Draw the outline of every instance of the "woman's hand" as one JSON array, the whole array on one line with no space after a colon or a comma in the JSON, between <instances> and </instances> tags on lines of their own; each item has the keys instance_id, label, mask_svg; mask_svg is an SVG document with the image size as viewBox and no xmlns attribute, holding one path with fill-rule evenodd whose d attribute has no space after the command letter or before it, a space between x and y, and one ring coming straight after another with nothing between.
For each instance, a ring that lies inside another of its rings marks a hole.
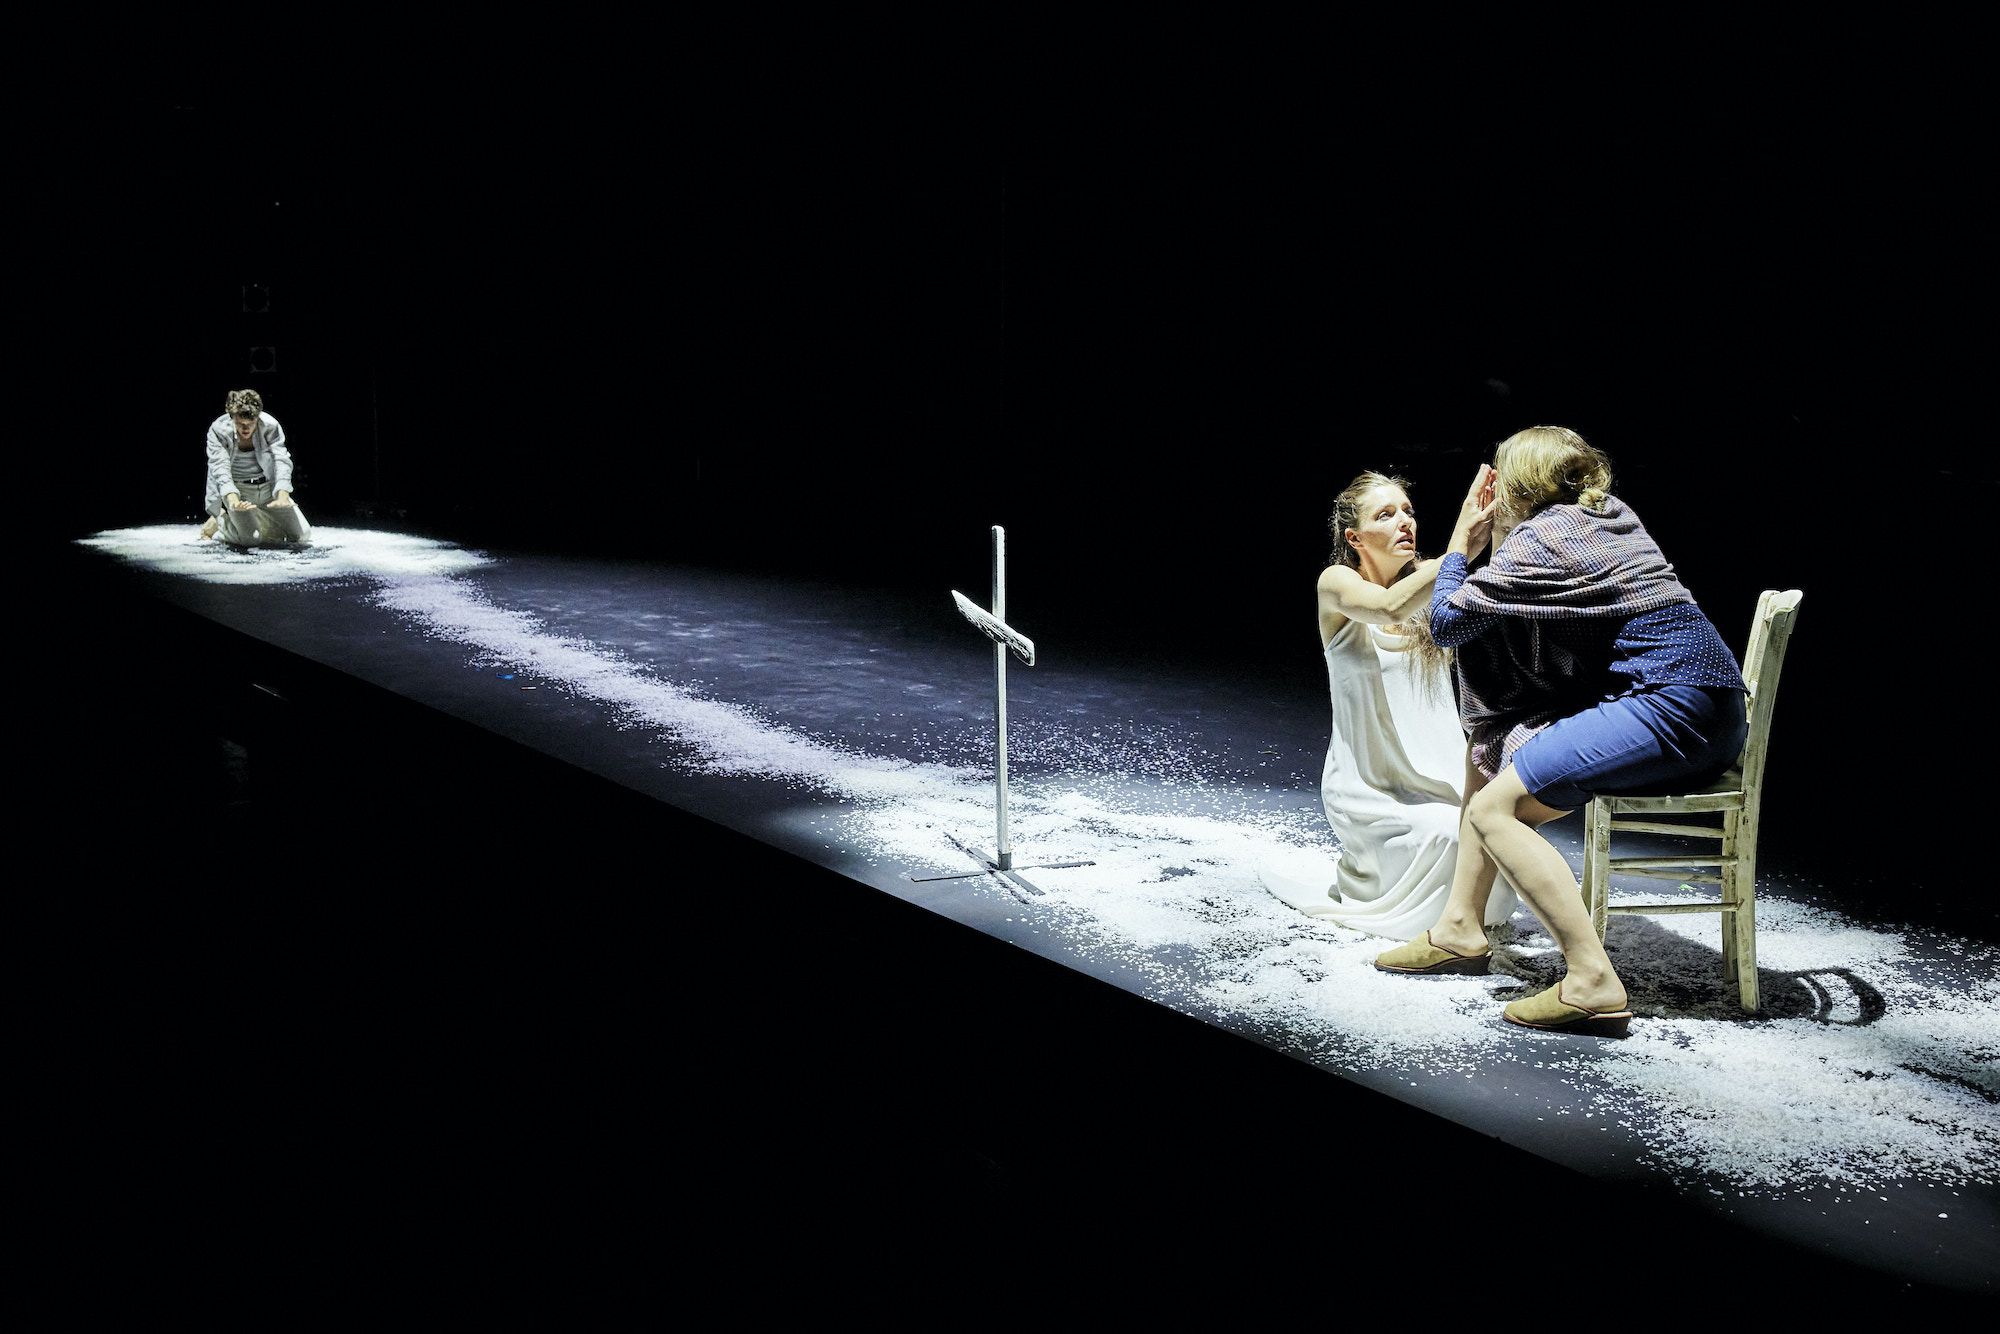
<instances>
[{"instance_id":1,"label":"woman's hand","mask_svg":"<svg viewBox=\"0 0 2000 1334\"><path fill-rule=\"evenodd\" d=\"M267 503L264 508L269 509L294 507L294 502L290 499L288 491L277 491L273 500Z\"/></svg>"},{"instance_id":2,"label":"woman's hand","mask_svg":"<svg viewBox=\"0 0 2000 1334\"><path fill-rule=\"evenodd\" d=\"M1489 465L1482 464L1465 498L1448 550L1462 554L1468 562L1476 558L1487 546L1497 505L1495 494L1496 471Z\"/></svg>"}]
</instances>

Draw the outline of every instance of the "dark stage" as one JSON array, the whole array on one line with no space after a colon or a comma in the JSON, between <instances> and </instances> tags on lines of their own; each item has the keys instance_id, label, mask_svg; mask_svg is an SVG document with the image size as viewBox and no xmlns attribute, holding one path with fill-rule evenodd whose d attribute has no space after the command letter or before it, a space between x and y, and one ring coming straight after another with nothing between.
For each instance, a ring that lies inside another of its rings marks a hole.
<instances>
[{"instance_id":1,"label":"dark stage","mask_svg":"<svg viewBox=\"0 0 2000 1334\"><path fill-rule=\"evenodd\" d=\"M1626 1043L1527 1034L1498 1022L1498 1002L1548 983L1556 956L1525 910L1495 978L1387 980L1365 966L1385 942L1305 918L1260 888L1259 864L1332 866L1315 777L1327 734L1310 672L1216 672L1042 646L1042 662L1014 675L1010 706L1017 864L1090 859L1094 866L938 881L971 865L949 839L991 844L990 653L946 599L575 556L480 552L322 522L313 552L235 554L175 528L107 533L68 555L87 602L174 652L128 669L110 639L91 655L118 724L89 749L129 758L83 782L187 843L189 883L143 908L179 962L146 966L156 1018L215 1005L175 1079L228 1059L226 1032L271 1047L261 1066L287 1103L320 1107L320 1080L426 1106L412 1119L363 1116L396 1161L438 1136L433 1172L466 1172L476 1144L504 1138L530 1189L591 1193L667 1121L710 1149L678 1189L734 1207L1036 1229L1075 1209L1193 1234L1216 1209L1314 1217L1348 1192L1379 1199L1419 1163L1472 1176L1487 1207L1602 1201L1634 1248L1753 1246L1769 1276L1834 1274L1844 1287L1987 1289L1995 1275L1994 945L1916 923L1870 924L1865 887L1769 851L1760 880L1763 1011L1745 1019L1717 978L1715 925L1702 918L1615 918L1610 941L1644 1021ZM271 866L238 829L276 833ZM1575 864L1575 831L1550 827Z\"/></svg>"}]
</instances>

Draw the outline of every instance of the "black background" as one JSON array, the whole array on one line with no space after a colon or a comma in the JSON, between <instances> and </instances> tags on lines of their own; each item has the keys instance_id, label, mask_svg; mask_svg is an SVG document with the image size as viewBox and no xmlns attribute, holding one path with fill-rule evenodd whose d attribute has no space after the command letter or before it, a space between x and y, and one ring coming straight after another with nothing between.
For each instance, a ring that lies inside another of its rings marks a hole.
<instances>
[{"instance_id":1,"label":"black background","mask_svg":"<svg viewBox=\"0 0 2000 1334\"><path fill-rule=\"evenodd\" d=\"M949 31L806 31L766 24L660 38L376 59L353 77L289 77L277 54L114 86L44 119L53 158L43 353L61 405L42 420L72 443L36 505L58 535L200 517L197 438L232 387L257 386L293 442L300 500L319 523L386 522L458 541L768 569L781 575L985 595L989 525L1009 528L1011 617L1048 650L1131 653L1316 679L1310 588L1326 555L1329 499L1363 467L1409 476L1429 548L1441 545L1466 482L1497 439L1536 421L1571 425L1609 452L1629 501L1737 648L1761 588L1806 590L1774 751L1771 825L1846 867L1860 854L1928 902L1966 893L1956 839L1918 829L1976 817L1982 646L1964 602L2000 479L1974 420L1973 223L1959 84L1868 53L1858 31L1838 60L1781 35L1706 44L1694 63L1501 59L1478 34L1220 33L1178 10L1151 29L1029 33L974 18ZM251 373L250 347L275 348L276 371ZM269 311L245 312L247 284L268 289ZM1863 814L1917 817L1876 831Z\"/></svg>"},{"instance_id":2,"label":"black background","mask_svg":"<svg viewBox=\"0 0 2000 1334\"><path fill-rule=\"evenodd\" d=\"M1764 860L1823 872L1866 917L1993 933L1985 869L1983 548L1999 488L1983 419L1982 281L1968 83L1947 66L1965 35L1884 26L1761 32L1623 14L1554 35L1427 16L1413 32L1271 28L1166 5L1140 19L1044 28L974 7L924 27L899 17L660 19L643 35L557 14L502 33L495 21L196 32L104 25L81 45L22 50L53 77L19 113L15 504L34 539L200 517L198 440L231 387L258 386L293 442L300 500L317 523L398 526L461 542L754 568L799 578L984 595L990 524L1009 528L1012 618L1049 654L1121 653L1324 686L1310 605L1330 498L1363 467L1404 471L1435 550L1476 464L1513 429L1548 420L1583 430L1724 636L1739 648L1759 589L1806 591L1773 743ZM427 1275L466 1218L534 1243L632 1214L805 1254L857 1237L853 1201L875 1176L902 1183L918 1230L967 1200L1008 1228L1007 1192L1050 1195L1089 1230L1107 1216L1097 1127L1136 1135L1113 1194L1179 1164L1126 1208L1138 1218L1196 1185L1291 1192L1296 1161L1245 1173L1233 1136L1196 1152L1213 1125L1295 1124L1301 1106L1375 1144L1385 1108L1331 1112L1301 1066L1191 1024L1011 950L1000 964L883 894L798 926L779 915L746 978L725 932L741 884L844 895L812 869L746 843L691 867L694 819L594 784L396 701L258 729L327 770L217 817L196 769L218 726L256 720L258 646L192 653L166 608L122 606L52 556L18 605L16 745L48 806L24 840L67 927L29 937L49 985L27 988L22 1027L51 1048L40 1096L78 1254L103 1255L109 1218L156 1254L208 1206L319 1262L299 1230L347 1211ZM1336 1181L1406 1231L1392 1170L1452 1128L1405 1122L1378 1178ZM486 805L435 774L439 754L535 799L536 811ZM292 879L242 875L243 848L274 830ZM803 1228L791 1214L800 1178L826 1194ZM706 1171L724 1184L684 1209L679 1192ZM249 348L275 347L277 370L253 375ZM699 1135L662 1140L692 1109Z\"/></svg>"}]
</instances>

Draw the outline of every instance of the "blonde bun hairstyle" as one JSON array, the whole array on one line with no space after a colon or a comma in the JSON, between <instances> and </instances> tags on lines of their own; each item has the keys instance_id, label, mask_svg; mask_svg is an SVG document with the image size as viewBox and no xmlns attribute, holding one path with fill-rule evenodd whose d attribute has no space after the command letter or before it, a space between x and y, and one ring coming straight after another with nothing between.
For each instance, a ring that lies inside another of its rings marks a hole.
<instances>
[{"instance_id":1,"label":"blonde bun hairstyle","mask_svg":"<svg viewBox=\"0 0 2000 1334\"><path fill-rule=\"evenodd\" d=\"M1576 504L1591 510L1600 508L1610 492L1612 474L1609 459L1575 432L1561 426L1539 425L1515 433L1497 446L1495 488L1501 515L1508 528L1549 504Z\"/></svg>"}]
</instances>

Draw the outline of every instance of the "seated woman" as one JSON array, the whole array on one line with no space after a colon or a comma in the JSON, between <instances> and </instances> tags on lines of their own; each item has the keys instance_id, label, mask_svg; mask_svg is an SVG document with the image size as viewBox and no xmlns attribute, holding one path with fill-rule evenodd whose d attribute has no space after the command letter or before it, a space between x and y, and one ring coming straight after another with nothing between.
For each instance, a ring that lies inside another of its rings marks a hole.
<instances>
[{"instance_id":1,"label":"seated woman","mask_svg":"<svg viewBox=\"0 0 2000 1334\"><path fill-rule=\"evenodd\" d=\"M1573 431L1538 425L1501 443L1496 458L1497 541L1491 562L1469 575L1464 553L1447 554L1435 582L1429 626L1437 643L1456 647L1461 713L1470 736L1466 836L1461 864L1492 861L1526 900L1563 952L1568 971L1554 988L1506 1006L1508 1021L1535 1028L1619 1036L1628 1030L1627 994L1595 932L1568 864L1535 828L1587 804L1592 793L1628 794L1697 788L1720 776L1738 757L1747 733L1741 668L1632 511L1610 493L1610 462ZM1422 937L1379 957L1377 967L1405 973L1484 972L1487 957L1478 874L1461 874L1437 923Z\"/></svg>"},{"instance_id":2,"label":"seated woman","mask_svg":"<svg viewBox=\"0 0 2000 1334\"><path fill-rule=\"evenodd\" d=\"M305 543L311 540L311 528L291 497L293 463L278 419L262 411L263 402L256 390L232 390L227 396L224 415L211 422L206 441L207 471L204 507L210 517L199 532L203 540L219 536L223 542L238 546Z\"/></svg>"},{"instance_id":3,"label":"seated woman","mask_svg":"<svg viewBox=\"0 0 2000 1334\"><path fill-rule=\"evenodd\" d=\"M1417 559L1415 517L1405 481L1366 471L1337 497L1329 525L1337 544L1319 581L1319 621L1332 701L1332 736L1322 776L1323 808L1343 847L1332 879L1300 880L1263 867L1262 880L1273 893L1302 911L1399 940L1430 927L1443 911L1458 864L1465 741L1444 677L1444 654L1424 633L1420 623L1441 561ZM1491 469L1483 469L1461 512L1454 548L1477 553L1484 545L1492 512L1476 496ZM1495 878L1491 862L1480 862L1478 890L1485 923L1505 922L1517 903L1510 887L1489 895Z\"/></svg>"}]
</instances>

